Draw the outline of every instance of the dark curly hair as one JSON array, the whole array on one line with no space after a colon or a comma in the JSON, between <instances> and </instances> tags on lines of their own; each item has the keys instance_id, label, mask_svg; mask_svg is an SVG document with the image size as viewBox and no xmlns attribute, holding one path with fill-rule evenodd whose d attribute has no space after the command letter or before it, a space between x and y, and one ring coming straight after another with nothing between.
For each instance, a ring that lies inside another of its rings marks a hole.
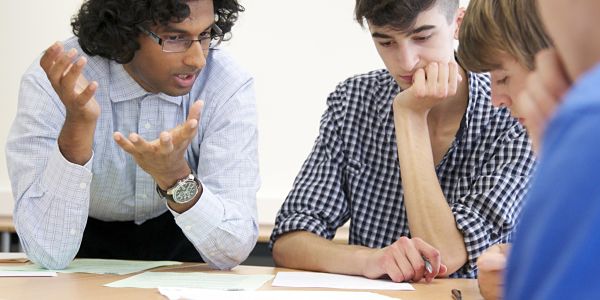
<instances>
[{"instance_id":1,"label":"dark curly hair","mask_svg":"<svg viewBox=\"0 0 600 300\"><path fill-rule=\"evenodd\" d=\"M190 12L189 6L185 3L190 0L86 0L77 14L72 18L71 23L74 35L78 37L79 43L85 53L91 56L97 55L124 64L132 60L136 51L140 48L137 38L141 33L139 26L158 25L165 25L171 22L180 22L189 16ZM218 17L217 24L222 30L226 41L231 37L231 30L238 17L239 13L244 11L244 7L239 4L237 0L213 0L215 13Z\"/></svg>"}]
</instances>

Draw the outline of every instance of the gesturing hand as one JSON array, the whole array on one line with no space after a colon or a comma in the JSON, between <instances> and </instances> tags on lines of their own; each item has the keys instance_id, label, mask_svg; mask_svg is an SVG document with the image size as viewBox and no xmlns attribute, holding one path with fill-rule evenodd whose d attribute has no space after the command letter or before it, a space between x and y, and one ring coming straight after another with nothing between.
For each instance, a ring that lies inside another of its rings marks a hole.
<instances>
[{"instance_id":1,"label":"gesturing hand","mask_svg":"<svg viewBox=\"0 0 600 300\"><path fill-rule=\"evenodd\" d=\"M446 266L441 263L441 259L439 251L419 238L412 238L402 237L390 246L374 251L367 260L363 273L365 277L376 279L387 274L394 282L410 281L417 282L424 278L427 282L431 282L438 274L443 275L447 270ZM424 258L427 258L431 264L432 272L426 272Z\"/></svg>"},{"instance_id":2,"label":"gesturing hand","mask_svg":"<svg viewBox=\"0 0 600 300\"><path fill-rule=\"evenodd\" d=\"M395 109L400 108L405 108L420 113L428 113L430 109L445 99L455 95L458 89L458 84L463 80L459 73L459 68L456 62L453 61L448 63L441 63L435 62L429 63L426 68L417 70L413 76L413 82L412 86L398 94L395 98L393 104Z\"/></svg>"},{"instance_id":3,"label":"gesturing hand","mask_svg":"<svg viewBox=\"0 0 600 300\"><path fill-rule=\"evenodd\" d=\"M68 51L64 51L63 45L57 42L47 49L41 59L40 64L47 76L52 86L64 105L67 111L67 118L71 121L88 123L95 123L99 116L100 112L100 108L93 96L98 86L97 82L90 83L82 76L82 71L87 62L85 57L74 60L77 55L77 49L71 49Z\"/></svg>"},{"instance_id":4,"label":"gesturing hand","mask_svg":"<svg viewBox=\"0 0 600 300\"><path fill-rule=\"evenodd\" d=\"M115 132L113 136L118 145L128 153L132 155L137 164L154 178L158 185L164 190L172 186L177 180L187 176L190 172L189 166L185 160L185 152L197 132L201 112L203 105L203 101L196 101L192 106L189 112L187 120L182 124L168 131L162 131L158 139L148 142L136 133L131 133L127 139L120 132Z\"/></svg>"}]
</instances>

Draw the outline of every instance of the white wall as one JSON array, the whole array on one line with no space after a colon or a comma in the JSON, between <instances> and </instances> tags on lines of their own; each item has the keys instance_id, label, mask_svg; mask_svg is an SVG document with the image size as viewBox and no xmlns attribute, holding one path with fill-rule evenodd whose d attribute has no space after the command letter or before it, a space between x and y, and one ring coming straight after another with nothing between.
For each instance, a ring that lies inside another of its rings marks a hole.
<instances>
[{"instance_id":1,"label":"white wall","mask_svg":"<svg viewBox=\"0 0 600 300\"><path fill-rule=\"evenodd\" d=\"M368 35L353 19L354 0L240 0L247 10L234 28L234 38L225 45L235 56L256 78L259 115L260 147L260 163L263 185L258 195L260 223L272 222L277 210L290 188L294 178L311 148L318 131L319 119L325 107L325 100L337 83L352 75L383 67ZM10 196L10 185L6 169L4 148L7 134L15 114L20 76L38 54L55 40L62 40L70 35L69 20L81 4L80 0L38 1L23 0L19 1L1 1L0 6L0 32L2 37L0 79L3 104L0 117L0 214L11 214L13 200Z\"/></svg>"}]
</instances>

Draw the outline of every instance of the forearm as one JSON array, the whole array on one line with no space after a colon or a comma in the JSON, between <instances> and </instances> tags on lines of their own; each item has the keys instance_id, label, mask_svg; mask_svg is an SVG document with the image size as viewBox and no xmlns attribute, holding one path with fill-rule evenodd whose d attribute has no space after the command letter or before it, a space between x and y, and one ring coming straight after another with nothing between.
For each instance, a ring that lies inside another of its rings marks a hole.
<instances>
[{"instance_id":1,"label":"forearm","mask_svg":"<svg viewBox=\"0 0 600 300\"><path fill-rule=\"evenodd\" d=\"M454 216L443 193L435 171L435 165L433 157L427 122L427 115L403 111L394 112L395 117L398 151L404 194L404 201L410 228L411 236L421 238L439 250L444 264L448 267L448 275L459 269L467 260L467 253L462 233L457 228Z\"/></svg>"},{"instance_id":2,"label":"forearm","mask_svg":"<svg viewBox=\"0 0 600 300\"><path fill-rule=\"evenodd\" d=\"M89 206L90 185L92 177L90 170L85 167L68 163L60 154L56 147L48 159L47 167L29 182L27 190L15 189L14 192L16 197L15 214L15 222L20 239L25 251L30 259L36 263L50 269L61 269L66 267L72 260L78 252L88 216ZM30 180L22 168L11 172L11 180L24 184ZM11 157L16 154L11 152Z\"/></svg>"},{"instance_id":3,"label":"forearm","mask_svg":"<svg viewBox=\"0 0 600 300\"><path fill-rule=\"evenodd\" d=\"M277 266L314 271L364 276L365 266L368 254L374 250L362 246L338 244L309 232L303 231L295 231L283 235L278 238L273 247L273 258Z\"/></svg>"},{"instance_id":4,"label":"forearm","mask_svg":"<svg viewBox=\"0 0 600 300\"><path fill-rule=\"evenodd\" d=\"M96 122L82 122L74 118L70 117L68 113L58 138L58 145L61 152L65 159L74 164L82 165L89 161L92 155L94 134L96 126Z\"/></svg>"}]
</instances>

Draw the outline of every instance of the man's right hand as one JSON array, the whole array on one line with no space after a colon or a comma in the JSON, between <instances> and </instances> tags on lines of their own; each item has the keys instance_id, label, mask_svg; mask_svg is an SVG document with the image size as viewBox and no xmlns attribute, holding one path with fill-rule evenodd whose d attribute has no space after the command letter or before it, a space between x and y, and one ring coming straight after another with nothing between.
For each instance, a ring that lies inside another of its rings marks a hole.
<instances>
[{"instance_id":1,"label":"man's right hand","mask_svg":"<svg viewBox=\"0 0 600 300\"><path fill-rule=\"evenodd\" d=\"M74 49L65 52L62 44L57 42L46 50L40 61L41 66L45 72L52 86L66 109L66 117L58 139L58 146L65 159L74 164L84 165L91 159L94 134L97 120L100 114L100 107L94 98L94 94L98 86L96 82L89 83L82 75L82 71L87 61L84 56L75 61L74 60L78 52Z\"/></svg>"},{"instance_id":2,"label":"man's right hand","mask_svg":"<svg viewBox=\"0 0 600 300\"><path fill-rule=\"evenodd\" d=\"M436 276L445 274L447 270L446 266L441 263L441 259L439 251L419 238L412 238L402 237L391 245L382 249L378 249L370 253L365 265L363 273L365 277L375 279L386 275L396 282L410 281L417 282L424 278L427 282L431 282ZM427 272L425 265L425 257L430 263L432 268L432 272Z\"/></svg>"},{"instance_id":3,"label":"man's right hand","mask_svg":"<svg viewBox=\"0 0 600 300\"><path fill-rule=\"evenodd\" d=\"M100 108L93 96L98 86L97 82L93 82L89 83L82 75L82 71L87 61L85 57L74 60L77 55L77 49L72 49L65 51L62 44L58 42L47 49L41 59L40 64L47 76L52 86L64 105L67 111L67 119L82 124L88 124L95 123L99 116L100 112Z\"/></svg>"}]
</instances>

